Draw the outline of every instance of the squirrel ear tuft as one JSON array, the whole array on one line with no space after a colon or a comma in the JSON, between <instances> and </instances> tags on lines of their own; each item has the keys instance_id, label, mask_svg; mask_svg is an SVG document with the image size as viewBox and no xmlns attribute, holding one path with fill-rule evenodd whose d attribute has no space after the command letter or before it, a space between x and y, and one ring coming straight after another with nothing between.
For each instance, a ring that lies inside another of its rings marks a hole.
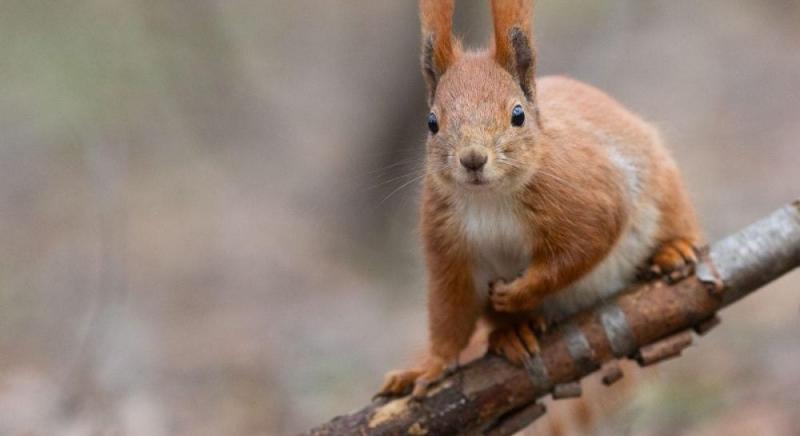
<instances>
[{"instance_id":1,"label":"squirrel ear tuft","mask_svg":"<svg viewBox=\"0 0 800 436\"><path fill-rule=\"evenodd\" d=\"M457 47L452 34L452 26L455 0L419 0L421 22L423 42L421 60L423 75L428 86L428 103L432 104L438 82L441 77L455 60Z\"/></svg>"},{"instance_id":2,"label":"squirrel ear tuft","mask_svg":"<svg viewBox=\"0 0 800 436\"><path fill-rule=\"evenodd\" d=\"M504 68L515 77L528 100L534 102L536 94L535 84L536 54L532 41L532 28L531 24L533 4L532 0L491 0L492 13L494 24L494 39L495 43L494 54L495 60Z\"/></svg>"}]
</instances>

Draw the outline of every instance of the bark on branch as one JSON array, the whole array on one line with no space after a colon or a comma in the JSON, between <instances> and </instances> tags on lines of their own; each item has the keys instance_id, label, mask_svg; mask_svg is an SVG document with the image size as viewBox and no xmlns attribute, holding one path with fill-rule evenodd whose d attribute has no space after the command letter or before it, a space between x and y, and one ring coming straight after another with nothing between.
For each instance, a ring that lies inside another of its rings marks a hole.
<instances>
[{"instance_id":1,"label":"bark on branch","mask_svg":"<svg viewBox=\"0 0 800 436\"><path fill-rule=\"evenodd\" d=\"M548 394L569 395L581 392L576 383L608 362L621 358L631 358L646 366L677 355L692 341L691 329L703 333L718 323L717 312L800 265L800 199L739 232L708 247L693 276L674 284L656 281L636 285L612 300L576 316L547 333L540 339L541 353L523 369L515 367L498 357L488 355L471 363L445 379L421 401L411 401L408 397L387 401L375 402L354 413L338 417L309 431L310 435L490 434L495 435L512 434L543 414L545 410L535 402ZM617 375L607 374L610 381Z\"/></svg>"}]
</instances>

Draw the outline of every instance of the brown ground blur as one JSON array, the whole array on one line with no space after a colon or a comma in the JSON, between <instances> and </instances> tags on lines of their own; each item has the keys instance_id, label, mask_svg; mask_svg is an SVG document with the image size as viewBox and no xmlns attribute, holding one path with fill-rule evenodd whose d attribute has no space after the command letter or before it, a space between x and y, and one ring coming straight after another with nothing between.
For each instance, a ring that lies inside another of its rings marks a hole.
<instances>
[{"instance_id":1,"label":"brown ground blur","mask_svg":"<svg viewBox=\"0 0 800 436\"><path fill-rule=\"evenodd\" d=\"M426 109L418 66L416 2L387 0L353 2L205 0L48 2L33 0L0 3L0 333L0 435L193 435L293 433L367 402L386 370L402 365L425 340L423 274L416 243L415 208ZM612 1L540 0L537 29L541 74L563 73L597 85L661 126L684 171L710 240L735 230L800 194L800 0ZM800 423L800 297L796 272L723 314L724 325L659 373L603 434L647 435L794 434ZM473 44L489 34L485 2L461 1L457 27Z\"/></svg>"}]
</instances>

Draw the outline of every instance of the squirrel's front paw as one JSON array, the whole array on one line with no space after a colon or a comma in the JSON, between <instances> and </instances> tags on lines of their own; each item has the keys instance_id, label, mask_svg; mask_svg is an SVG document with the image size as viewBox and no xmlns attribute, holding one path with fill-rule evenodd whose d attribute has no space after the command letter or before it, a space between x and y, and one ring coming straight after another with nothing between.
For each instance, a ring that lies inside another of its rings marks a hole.
<instances>
[{"instance_id":1,"label":"squirrel's front paw","mask_svg":"<svg viewBox=\"0 0 800 436\"><path fill-rule=\"evenodd\" d=\"M518 312L531 310L536 307L538 300L534 295L534 293L529 291L518 279L509 283L502 281L495 282L490 286L489 295L493 308L499 312Z\"/></svg>"},{"instance_id":2,"label":"squirrel's front paw","mask_svg":"<svg viewBox=\"0 0 800 436\"><path fill-rule=\"evenodd\" d=\"M397 396L404 395L411 390L413 398L419 398L424 397L427 392L429 386L443 376L448 366L442 361L438 359L431 359L420 367L408 370L402 370L392 371L387 374L383 385L376 396Z\"/></svg>"}]
</instances>

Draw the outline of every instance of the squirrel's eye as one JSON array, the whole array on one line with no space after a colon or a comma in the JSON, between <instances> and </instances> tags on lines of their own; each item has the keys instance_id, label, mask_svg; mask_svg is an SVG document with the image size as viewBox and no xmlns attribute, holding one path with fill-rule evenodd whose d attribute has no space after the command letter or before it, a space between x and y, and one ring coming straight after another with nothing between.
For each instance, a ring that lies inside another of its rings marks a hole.
<instances>
[{"instance_id":1,"label":"squirrel's eye","mask_svg":"<svg viewBox=\"0 0 800 436\"><path fill-rule=\"evenodd\" d=\"M517 105L512 109L511 124L515 127L519 127L523 125L525 120L525 114L523 109L521 105Z\"/></svg>"},{"instance_id":2,"label":"squirrel's eye","mask_svg":"<svg viewBox=\"0 0 800 436\"><path fill-rule=\"evenodd\" d=\"M428 114L427 120L427 124L429 129L432 134L436 134L439 130L439 126L437 116L432 112Z\"/></svg>"}]
</instances>

